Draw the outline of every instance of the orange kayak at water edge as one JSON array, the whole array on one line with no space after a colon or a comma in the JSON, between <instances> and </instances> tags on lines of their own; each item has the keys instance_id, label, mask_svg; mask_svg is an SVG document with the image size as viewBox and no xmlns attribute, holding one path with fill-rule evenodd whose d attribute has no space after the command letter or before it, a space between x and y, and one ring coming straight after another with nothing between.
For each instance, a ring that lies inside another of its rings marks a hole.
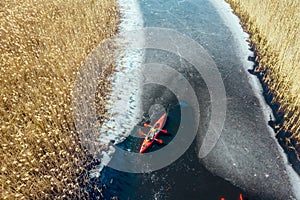
<instances>
[{"instance_id":1,"label":"orange kayak at water edge","mask_svg":"<svg viewBox=\"0 0 300 200\"><path fill-rule=\"evenodd\" d=\"M142 153L143 153L149 149L155 141L158 141L158 138L159 134L164 126L167 119L167 114L168 113L164 112L157 117L159 117L157 121L153 124L152 125L144 140L142 144L139 152Z\"/></svg>"}]
</instances>

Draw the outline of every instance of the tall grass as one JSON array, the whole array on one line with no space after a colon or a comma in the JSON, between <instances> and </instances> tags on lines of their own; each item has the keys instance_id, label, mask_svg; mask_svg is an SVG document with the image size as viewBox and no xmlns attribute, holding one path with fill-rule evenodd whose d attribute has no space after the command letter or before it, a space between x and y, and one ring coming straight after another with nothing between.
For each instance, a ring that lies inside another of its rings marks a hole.
<instances>
[{"instance_id":1,"label":"tall grass","mask_svg":"<svg viewBox=\"0 0 300 200\"><path fill-rule=\"evenodd\" d=\"M83 173L86 161L86 154L80 145L73 122L71 104L71 91L80 64L91 50L102 40L111 36L116 32L119 16L115 0L55 0L51 1L35 0L0 0L0 89L1 93L0 104L0 143L1 147L0 152L0 174L1 190L0 199L64 199L68 197L77 198L85 198L87 194L81 190L80 177Z\"/></svg>"},{"instance_id":2,"label":"tall grass","mask_svg":"<svg viewBox=\"0 0 300 200\"><path fill-rule=\"evenodd\" d=\"M262 75L262 79L268 88L268 92L273 95L272 103L280 103L277 113L284 113L283 119L281 123L277 125L278 131L282 131L292 133L291 138L296 139L296 143L292 144L288 142L291 147L296 149L300 154L300 65L300 39L299 35L300 29L300 1L286 1L264 0L225 0L230 3L234 10L240 17L243 25L247 32L251 33L251 42L255 45L258 55L259 66L254 70Z\"/></svg>"}]
</instances>

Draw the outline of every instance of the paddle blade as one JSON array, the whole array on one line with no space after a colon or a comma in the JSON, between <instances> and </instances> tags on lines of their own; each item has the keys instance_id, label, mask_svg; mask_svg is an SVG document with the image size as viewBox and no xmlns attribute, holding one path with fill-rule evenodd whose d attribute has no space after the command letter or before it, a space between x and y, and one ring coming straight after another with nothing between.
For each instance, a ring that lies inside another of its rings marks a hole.
<instances>
[{"instance_id":1,"label":"paddle blade","mask_svg":"<svg viewBox=\"0 0 300 200\"><path fill-rule=\"evenodd\" d=\"M144 132L140 131L139 130L139 135L144 136L146 135Z\"/></svg>"},{"instance_id":2,"label":"paddle blade","mask_svg":"<svg viewBox=\"0 0 300 200\"><path fill-rule=\"evenodd\" d=\"M163 144L163 140L159 139L155 140L160 144Z\"/></svg>"},{"instance_id":3,"label":"paddle blade","mask_svg":"<svg viewBox=\"0 0 300 200\"><path fill-rule=\"evenodd\" d=\"M144 123L144 127L149 127L150 125L146 123Z\"/></svg>"},{"instance_id":4,"label":"paddle blade","mask_svg":"<svg viewBox=\"0 0 300 200\"><path fill-rule=\"evenodd\" d=\"M239 200L243 200L244 199L242 194L240 194L239 199Z\"/></svg>"},{"instance_id":5,"label":"paddle blade","mask_svg":"<svg viewBox=\"0 0 300 200\"><path fill-rule=\"evenodd\" d=\"M167 130L163 129L160 131L163 133L167 133Z\"/></svg>"}]
</instances>

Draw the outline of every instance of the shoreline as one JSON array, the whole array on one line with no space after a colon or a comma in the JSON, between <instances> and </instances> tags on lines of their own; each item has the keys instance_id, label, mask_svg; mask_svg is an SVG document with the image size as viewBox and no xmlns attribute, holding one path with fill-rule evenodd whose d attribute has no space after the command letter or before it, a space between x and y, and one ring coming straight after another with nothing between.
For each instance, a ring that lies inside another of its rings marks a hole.
<instances>
[{"instance_id":1,"label":"shoreline","mask_svg":"<svg viewBox=\"0 0 300 200\"><path fill-rule=\"evenodd\" d=\"M100 131L101 132L99 141L105 147L101 152L102 157L101 160L101 164L97 166L95 170L90 171L90 177L92 178L99 177L103 168L108 165L115 151L115 148L112 144L121 142L130 134L132 129L139 120L140 116L139 88L141 84L138 77L141 75L140 66L142 62L143 55L143 51L132 49L126 49L119 56L116 61L115 71L110 78L110 93L106 95L107 100L104 106L106 110L105 114L106 118L101 122L102 124ZM138 4L136 0L117 0L120 12L120 22L118 28L118 34L122 38L114 37L113 36L112 41L123 45L126 41L128 39L126 33L143 27L143 22L141 12Z\"/></svg>"},{"instance_id":2,"label":"shoreline","mask_svg":"<svg viewBox=\"0 0 300 200\"><path fill-rule=\"evenodd\" d=\"M291 164L293 168L297 173L299 176L300 174L300 167L299 152L294 148L293 143L289 137L293 134L292 133L287 131L282 130L283 117L284 113L283 112L279 112L280 103L277 102L273 103L274 97L274 96L269 90L267 85L263 80L263 75L260 74L260 72L255 71L257 65L258 65L259 61L256 61L256 54L258 53L255 49L255 47L253 47L254 56L255 57L251 58L255 64L254 65L253 69L249 70L250 71L248 72L257 77L263 89L263 95L266 101L266 103L270 106L273 115L269 118L268 124L273 130L276 135L274 136L276 137L278 142L285 152L288 158L288 160Z\"/></svg>"},{"instance_id":3,"label":"shoreline","mask_svg":"<svg viewBox=\"0 0 300 200\"><path fill-rule=\"evenodd\" d=\"M250 60L254 63L253 69L250 69L249 72L257 77L261 85L263 90L262 92L265 100L268 105L272 111L272 115L270 115L270 119L268 121L269 125L275 133L278 142L283 149L288 158L288 160L291 164L294 170L300 175L300 152L297 151L297 142L295 138L290 138L293 134L292 132L285 130L284 125L286 118L283 116L289 113L280 109L283 104L278 101L268 85L264 80L267 73L263 68L259 66L262 56L260 50L256 48L255 42L252 38L254 33L250 33L249 42L253 51L254 55ZM242 26L245 32L250 32L244 19L233 9L233 11L241 20Z\"/></svg>"},{"instance_id":4,"label":"shoreline","mask_svg":"<svg viewBox=\"0 0 300 200\"><path fill-rule=\"evenodd\" d=\"M273 96L268 89L267 85L263 80L263 75L256 71L255 70L260 63L257 56L259 53L255 48L255 46L251 40L252 34L248 32L244 25L242 25L240 16L236 13L228 1L229 0L224 1L223 5L217 1L211 0L211 1L217 8L224 19L227 20L229 19L235 21L237 20L236 24L241 24L241 26L240 30L234 28L229 25L228 26L235 36L235 38L241 46L240 47L242 57L241 60L244 65L244 69L248 71L249 81L259 101L264 113L265 118L264 119L268 125L270 132L271 137L275 139L279 150L281 153L285 163L290 179L293 184L294 191L297 198L300 198L299 192L297 192L300 187L299 180L300 182L300 162L297 158L297 153L293 149L288 147L289 146L284 145L286 141L284 140L286 135L292 135L285 131L277 125L283 124L283 117L284 113L279 113L278 110L280 106L278 103L272 103ZM235 15L236 19L231 19L230 17L226 16L225 12L231 12ZM289 161L292 165L290 167Z\"/></svg>"},{"instance_id":5,"label":"shoreline","mask_svg":"<svg viewBox=\"0 0 300 200\"><path fill-rule=\"evenodd\" d=\"M6 1L1 9L0 23L4 26L0 33L2 37L0 48L0 59L2 64L0 76L2 96L0 101L1 107L1 129L3 133L1 139L1 152L3 157L1 165L2 175L1 179L3 191L0 195L0 199L46 199L89 198L88 193L82 189L92 184L86 175L90 158L88 152L83 147L76 129L72 104L72 94L78 70L88 54L100 42L116 34L119 18L119 12L115 1L100 1L90 0L85 2L79 1L26 1Z\"/></svg>"},{"instance_id":6,"label":"shoreline","mask_svg":"<svg viewBox=\"0 0 300 200\"><path fill-rule=\"evenodd\" d=\"M263 95L267 103L272 110L272 116L268 121L268 123L275 133L278 142L285 152L295 171L300 175L300 153L299 138L296 127L299 122L299 118L297 119L297 98L290 100L288 95L291 91L290 87L283 88L287 85L284 85L286 79L291 77L284 78L284 81L280 80L283 76L284 70L280 68L281 72L276 71L277 64L273 64L272 59L280 59L277 54L272 55L273 49L269 51L262 49L262 43L267 43L269 38L265 36L263 38L250 27L253 26L258 26L248 18L253 17L243 9L241 5L235 5L235 1L227 0L233 7L234 13L240 18L243 29L251 34L249 41L255 55L251 59L255 64L253 69L249 70L249 72L257 77L263 89ZM295 106L293 109L289 106L290 104ZM277 82L282 81L282 86ZM273 58L268 58L273 55ZM299 114L299 108L298 110L298 116ZM293 120L291 120L293 116Z\"/></svg>"}]
</instances>

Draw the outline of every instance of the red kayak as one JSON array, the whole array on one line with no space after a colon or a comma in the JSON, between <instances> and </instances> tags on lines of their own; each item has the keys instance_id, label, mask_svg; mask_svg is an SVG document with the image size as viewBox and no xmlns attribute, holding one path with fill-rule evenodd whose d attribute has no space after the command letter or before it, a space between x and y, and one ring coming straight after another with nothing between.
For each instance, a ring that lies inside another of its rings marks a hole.
<instances>
[{"instance_id":1,"label":"red kayak","mask_svg":"<svg viewBox=\"0 0 300 200\"><path fill-rule=\"evenodd\" d=\"M145 138L143 142L139 152L142 153L143 153L149 149L155 141L162 143L162 140L158 139L159 133L162 132L166 133L168 131L162 129L164 126L167 119L167 114L168 113L164 112L162 114L158 116L158 119L152 126L147 124L144 126L151 127L149 131L145 136Z\"/></svg>"}]
</instances>

